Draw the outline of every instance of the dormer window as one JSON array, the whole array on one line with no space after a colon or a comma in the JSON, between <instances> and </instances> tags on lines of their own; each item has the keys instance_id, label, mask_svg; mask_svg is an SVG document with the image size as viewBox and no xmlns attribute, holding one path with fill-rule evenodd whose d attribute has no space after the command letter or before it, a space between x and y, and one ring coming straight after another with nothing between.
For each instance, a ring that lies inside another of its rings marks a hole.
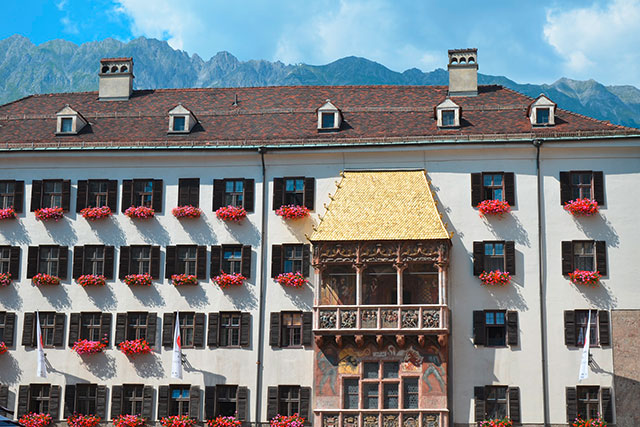
<instances>
[{"instance_id":1,"label":"dormer window","mask_svg":"<svg viewBox=\"0 0 640 427\"><path fill-rule=\"evenodd\" d=\"M179 104L169 112L169 133L189 133L197 123L197 120L191 111L186 108L181 104Z\"/></svg>"},{"instance_id":2,"label":"dormer window","mask_svg":"<svg viewBox=\"0 0 640 427\"><path fill-rule=\"evenodd\" d=\"M460 126L461 108L455 103L451 99L447 98L447 99L438 105L435 109L437 125L440 128L455 128Z\"/></svg>"},{"instance_id":3,"label":"dormer window","mask_svg":"<svg viewBox=\"0 0 640 427\"><path fill-rule=\"evenodd\" d=\"M74 110L68 105L67 105L56 114L57 119L56 130L56 135L73 135L79 133L88 123L84 117Z\"/></svg>"},{"instance_id":4,"label":"dormer window","mask_svg":"<svg viewBox=\"0 0 640 427\"><path fill-rule=\"evenodd\" d=\"M341 116L340 112L336 106L332 104L330 100L327 100L325 104L318 109L318 130L339 130L341 123Z\"/></svg>"},{"instance_id":5,"label":"dormer window","mask_svg":"<svg viewBox=\"0 0 640 427\"><path fill-rule=\"evenodd\" d=\"M555 125L555 114L556 104L544 95L540 95L529 107L528 113L532 126L551 126Z\"/></svg>"},{"instance_id":6,"label":"dormer window","mask_svg":"<svg viewBox=\"0 0 640 427\"><path fill-rule=\"evenodd\" d=\"M322 128L325 129L330 129L335 128L335 113L327 112L323 112L325 113L321 113L322 119Z\"/></svg>"},{"instance_id":7,"label":"dormer window","mask_svg":"<svg viewBox=\"0 0 640 427\"><path fill-rule=\"evenodd\" d=\"M65 118L61 118L61 133L72 133L72 128L73 120L72 118L64 117Z\"/></svg>"},{"instance_id":8,"label":"dormer window","mask_svg":"<svg viewBox=\"0 0 640 427\"><path fill-rule=\"evenodd\" d=\"M183 132L185 129L186 116L175 116L173 119L173 129L171 129L175 132Z\"/></svg>"},{"instance_id":9,"label":"dormer window","mask_svg":"<svg viewBox=\"0 0 640 427\"><path fill-rule=\"evenodd\" d=\"M536 124L540 125L544 125L549 124L550 113L550 109L548 108L542 107L538 107L536 110Z\"/></svg>"},{"instance_id":10,"label":"dormer window","mask_svg":"<svg viewBox=\"0 0 640 427\"><path fill-rule=\"evenodd\" d=\"M450 127L455 126L455 110L443 110L442 113L442 127Z\"/></svg>"}]
</instances>

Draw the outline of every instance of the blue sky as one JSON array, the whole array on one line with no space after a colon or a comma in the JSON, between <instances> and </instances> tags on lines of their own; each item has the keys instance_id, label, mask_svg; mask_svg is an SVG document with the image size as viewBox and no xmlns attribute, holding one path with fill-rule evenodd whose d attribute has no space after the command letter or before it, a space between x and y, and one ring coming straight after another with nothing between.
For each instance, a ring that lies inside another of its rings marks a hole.
<instances>
[{"instance_id":1,"label":"blue sky","mask_svg":"<svg viewBox=\"0 0 640 427\"><path fill-rule=\"evenodd\" d=\"M59 37L79 44L111 37L124 41L143 36L167 40L171 46L207 59L224 49L242 60L255 59L280 60L286 63L324 64L345 56L354 55L374 60L396 71L414 67L427 71L446 66L446 51L451 48L478 47L480 71L487 74L503 75L522 83L550 83L563 76L582 80L593 78L605 84L640 84L640 0L536 0L501 1L361 0L87 0L20 1L10 0L4 3L0 29L0 39L18 33L39 44Z\"/></svg>"}]
</instances>

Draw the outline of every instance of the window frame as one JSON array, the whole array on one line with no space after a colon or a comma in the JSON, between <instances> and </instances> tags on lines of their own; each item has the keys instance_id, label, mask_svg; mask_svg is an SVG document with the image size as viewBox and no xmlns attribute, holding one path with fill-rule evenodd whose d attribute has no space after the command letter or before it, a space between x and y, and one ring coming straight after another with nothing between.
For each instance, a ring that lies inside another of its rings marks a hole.
<instances>
[{"instance_id":1,"label":"window frame","mask_svg":"<svg viewBox=\"0 0 640 427\"><path fill-rule=\"evenodd\" d=\"M106 255L107 251L107 247L103 245L85 245L83 248L83 264L82 268L83 274L90 274L108 276L105 272L106 272L106 268L107 257ZM102 250L102 255L100 258L98 255L98 250ZM96 265L101 265L101 268L97 268ZM86 268L88 265L92 266L88 269ZM89 256L93 255L93 257Z\"/></svg>"},{"instance_id":2,"label":"window frame","mask_svg":"<svg viewBox=\"0 0 640 427\"><path fill-rule=\"evenodd\" d=\"M96 414L98 401L97 394L98 388L97 384L79 383L75 385L74 413L76 412L83 415ZM86 411L80 409L81 405L87 405ZM87 393L82 396L81 393Z\"/></svg>"},{"instance_id":3,"label":"window frame","mask_svg":"<svg viewBox=\"0 0 640 427\"><path fill-rule=\"evenodd\" d=\"M126 315L125 336L125 340L147 339L149 324L149 312L140 312L136 311L134 312L127 312ZM132 318L139 319L144 318L144 325L141 324L141 322L132 322ZM144 330L144 336L142 336L141 330Z\"/></svg>"},{"instance_id":4,"label":"window frame","mask_svg":"<svg viewBox=\"0 0 640 427\"><path fill-rule=\"evenodd\" d=\"M135 415L143 413L144 397L144 384L122 384L122 394L121 415ZM132 396L128 396L126 392L133 390ZM139 389L140 395L138 396L138 391ZM138 411L138 404L140 409Z\"/></svg>"},{"instance_id":5,"label":"window frame","mask_svg":"<svg viewBox=\"0 0 640 427\"><path fill-rule=\"evenodd\" d=\"M244 208L245 204L246 184L246 180L243 178L226 178L222 180L223 184L223 193L222 198L223 206L230 206L240 207ZM236 186L239 182L242 187L242 192L236 191ZM227 190L227 184L232 183L233 188L232 192ZM227 202L227 197L231 197L231 201ZM241 202L238 202L238 198L240 198Z\"/></svg>"},{"instance_id":6,"label":"window frame","mask_svg":"<svg viewBox=\"0 0 640 427\"><path fill-rule=\"evenodd\" d=\"M242 253L243 245L221 245L221 270L228 274L236 273L241 274L243 269L242 257ZM233 255L228 261L225 257L225 251L233 251ZM236 257L236 252L239 252L239 257ZM235 267L237 266L237 270Z\"/></svg>"},{"instance_id":7,"label":"window frame","mask_svg":"<svg viewBox=\"0 0 640 427\"><path fill-rule=\"evenodd\" d=\"M60 179L48 179L42 180L41 195L40 208L49 208L58 207L63 208L64 188L64 180ZM55 187L56 183L60 186L60 190L58 192L54 187L54 190L47 190L47 184L51 185L52 183ZM58 198L59 196L60 203L56 204L54 202L54 198Z\"/></svg>"},{"instance_id":8,"label":"window frame","mask_svg":"<svg viewBox=\"0 0 640 427\"><path fill-rule=\"evenodd\" d=\"M283 273L295 272L299 272L303 273L304 265L305 249L304 244L282 244L282 267L281 269ZM292 256L287 258L287 253L288 249L292 251ZM287 269L287 262L291 262L291 269ZM300 267L298 270L294 267L299 263ZM296 253L299 249L299 258L297 253Z\"/></svg>"},{"instance_id":9,"label":"window frame","mask_svg":"<svg viewBox=\"0 0 640 427\"><path fill-rule=\"evenodd\" d=\"M16 188L18 185L15 180L0 180L0 209L4 209L12 207L16 210L15 208L16 192ZM3 189L6 184L7 187L12 184L13 188L11 191ZM10 199L11 203L7 203Z\"/></svg>"},{"instance_id":10,"label":"window frame","mask_svg":"<svg viewBox=\"0 0 640 427\"><path fill-rule=\"evenodd\" d=\"M491 419L507 417L509 416L509 387L501 385L492 385L490 386L485 386L485 415L486 419ZM499 410L502 405L504 405L504 416L499 415ZM504 398L497 396L497 393L500 390L504 390ZM490 400L491 402L494 407L494 411L490 413L489 405ZM489 397L492 392L496 393L496 398L491 400Z\"/></svg>"},{"instance_id":11,"label":"window frame","mask_svg":"<svg viewBox=\"0 0 640 427\"><path fill-rule=\"evenodd\" d=\"M241 348L242 318L242 312L219 312L219 332L218 347L229 348ZM230 324L225 324L225 318L228 318ZM235 318L237 318L237 325L232 323ZM234 337L237 343L233 343ZM237 334L237 338L233 334Z\"/></svg>"},{"instance_id":12,"label":"window frame","mask_svg":"<svg viewBox=\"0 0 640 427\"><path fill-rule=\"evenodd\" d=\"M601 390L601 386L585 385L578 385L576 388L576 395L577 411L579 416L587 417L584 419L595 417L602 413L601 408L602 407ZM595 397L589 393L595 391ZM581 408L585 410L581 412ZM581 399L581 392L583 396Z\"/></svg>"},{"instance_id":13,"label":"window frame","mask_svg":"<svg viewBox=\"0 0 640 427\"><path fill-rule=\"evenodd\" d=\"M176 245L176 269L175 274L184 274L197 276L198 260L197 245ZM188 252L193 251L192 258Z\"/></svg>"},{"instance_id":14,"label":"window frame","mask_svg":"<svg viewBox=\"0 0 640 427\"><path fill-rule=\"evenodd\" d=\"M508 346L507 331L507 310L484 310L485 320L485 347L491 347L495 348L506 347ZM490 343L490 330L502 331L502 337L503 343ZM488 315L493 315L493 324L488 324ZM499 314L502 315L502 321L503 321L501 325L497 323Z\"/></svg>"},{"instance_id":15,"label":"window frame","mask_svg":"<svg viewBox=\"0 0 640 427\"><path fill-rule=\"evenodd\" d=\"M288 177L283 177L283 193L282 197L283 205L292 205L305 206L305 197L306 177L302 176L290 176ZM287 191L287 181L294 181L294 190ZM298 194L301 198L300 204L295 200L291 202L287 199L291 196L297 198ZM297 181L302 181L302 189L297 189Z\"/></svg>"},{"instance_id":16,"label":"window frame","mask_svg":"<svg viewBox=\"0 0 640 427\"><path fill-rule=\"evenodd\" d=\"M595 309L588 310L574 310L574 315L575 341L576 347L584 347L584 339L586 336L586 329L589 312L591 312L590 333L590 347L599 347L600 343L599 336L600 336L599 325L599 315L598 317L599 310Z\"/></svg>"},{"instance_id":17,"label":"window frame","mask_svg":"<svg viewBox=\"0 0 640 427\"><path fill-rule=\"evenodd\" d=\"M80 321L78 335L78 339L80 340L84 339L92 341L101 341L103 337L101 335L101 329L103 328L102 321L102 312L80 312ZM97 330L97 336L95 335Z\"/></svg>"},{"instance_id":18,"label":"window frame","mask_svg":"<svg viewBox=\"0 0 640 427\"><path fill-rule=\"evenodd\" d=\"M87 181L87 194L86 207L96 207L109 206L109 179L91 179ZM91 189L94 184L99 186L104 185L105 187L104 191L100 189L96 190ZM104 197L104 203L97 203L100 199L97 197Z\"/></svg>"},{"instance_id":19,"label":"window frame","mask_svg":"<svg viewBox=\"0 0 640 427\"><path fill-rule=\"evenodd\" d=\"M301 386L297 385L279 385L278 388L278 414L289 416L295 413L300 413L301 405ZM291 395L294 391L297 392L297 397L292 397ZM297 405L297 409L294 410L294 405ZM285 406L288 407L284 411L282 410Z\"/></svg>"},{"instance_id":20,"label":"window frame","mask_svg":"<svg viewBox=\"0 0 640 427\"><path fill-rule=\"evenodd\" d=\"M536 112L535 113L536 118L535 125L538 126L546 126L550 124L551 114L551 107L542 106L540 107L535 107ZM542 117L546 117L545 121L541 121L541 117L540 113L544 111L545 113L546 111L546 116L543 113Z\"/></svg>"},{"instance_id":21,"label":"window frame","mask_svg":"<svg viewBox=\"0 0 640 427\"><path fill-rule=\"evenodd\" d=\"M483 200L497 200L506 201L506 197L505 172L482 172L482 196ZM495 184L495 179L496 175L501 177L501 184L499 185ZM487 185L485 182L485 177L491 176L491 184ZM495 193L497 190L501 190L501 197L499 198L495 197Z\"/></svg>"},{"instance_id":22,"label":"window frame","mask_svg":"<svg viewBox=\"0 0 640 427\"><path fill-rule=\"evenodd\" d=\"M144 206L150 208L154 208L153 203L156 180L152 179L133 179L132 182L131 193L131 197L132 205L137 207ZM151 183L151 188L147 191L144 185ZM136 188L143 184L143 189ZM148 202L144 201L148 198Z\"/></svg>"},{"instance_id":23,"label":"window frame","mask_svg":"<svg viewBox=\"0 0 640 427\"><path fill-rule=\"evenodd\" d=\"M175 384L169 385L168 408L168 416L181 415L186 415L192 418L196 418L190 414L190 409L191 387L189 384ZM181 390L180 396L177 398L173 397L173 390ZM186 389L187 395L185 398L182 394ZM184 410L186 404L186 413ZM174 411L175 408L178 411ZM174 409L174 404L176 406Z\"/></svg>"},{"instance_id":24,"label":"window frame","mask_svg":"<svg viewBox=\"0 0 640 427\"><path fill-rule=\"evenodd\" d=\"M35 384L29 384L27 412L45 413L49 413L51 410L51 384L42 384L39 383ZM35 391L38 391L37 396ZM42 405L46 405L46 408Z\"/></svg>"},{"instance_id":25,"label":"window frame","mask_svg":"<svg viewBox=\"0 0 640 427\"><path fill-rule=\"evenodd\" d=\"M483 241L484 255L483 253L484 271L488 272L497 270L494 268L490 268L492 261L502 260L502 267L497 269L501 271L506 271L506 241ZM496 254L497 245L502 245L502 255L496 255ZM492 254L487 254L487 249L489 246L493 247Z\"/></svg>"},{"instance_id":26,"label":"window frame","mask_svg":"<svg viewBox=\"0 0 640 427\"><path fill-rule=\"evenodd\" d=\"M151 274L152 268L151 268L153 256L152 255L152 245L131 245L130 248L129 271L128 274L144 274L146 273ZM135 257L134 251L140 250L141 251L146 250L144 249L148 250L148 257L142 255L142 252L139 257ZM147 271L144 271L144 263L148 261L148 266Z\"/></svg>"},{"instance_id":27,"label":"window frame","mask_svg":"<svg viewBox=\"0 0 640 427\"><path fill-rule=\"evenodd\" d=\"M456 124L456 110L454 109L442 109L440 110L439 110L441 117L441 126L439 127L446 128L458 127ZM450 121L445 119L450 117Z\"/></svg>"},{"instance_id":28,"label":"window frame","mask_svg":"<svg viewBox=\"0 0 640 427\"><path fill-rule=\"evenodd\" d=\"M280 314L280 348L303 348L303 313L300 311L282 311ZM285 319L290 316L291 320L291 324L285 324ZM299 316L299 325L295 325L295 316ZM296 337L300 341L296 344Z\"/></svg>"},{"instance_id":29,"label":"window frame","mask_svg":"<svg viewBox=\"0 0 640 427\"><path fill-rule=\"evenodd\" d=\"M232 416L235 414L222 414L227 411L221 411L222 404L233 404L235 408L233 412L237 414L238 410L238 385L221 384L216 386L215 401L215 416ZM226 396L222 396L226 393L224 392L228 392ZM232 389L233 393L230 393ZM232 397L229 396L232 394Z\"/></svg>"},{"instance_id":30,"label":"window frame","mask_svg":"<svg viewBox=\"0 0 640 427\"><path fill-rule=\"evenodd\" d=\"M181 348L187 349L191 349L196 348L195 344L196 324L196 312L180 312L180 330ZM185 322L185 317L189 321ZM176 318L174 315L174 323Z\"/></svg>"}]
</instances>

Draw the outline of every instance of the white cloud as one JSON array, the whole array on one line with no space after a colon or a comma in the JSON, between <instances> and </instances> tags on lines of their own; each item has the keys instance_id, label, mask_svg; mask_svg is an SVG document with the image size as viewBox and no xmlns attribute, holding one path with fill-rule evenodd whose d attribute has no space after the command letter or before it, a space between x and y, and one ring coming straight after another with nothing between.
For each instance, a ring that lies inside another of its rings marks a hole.
<instances>
[{"instance_id":1,"label":"white cloud","mask_svg":"<svg viewBox=\"0 0 640 427\"><path fill-rule=\"evenodd\" d=\"M62 18L61 17L60 21L63 27L63 31L66 33L71 34L79 34L79 29L76 23L67 16L66 16Z\"/></svg>"},{"instance_id":2,"label":"white cloud","mask_svg":"<svg viewBox=\"0 0 640 427\"><path fill-rule=\"evenodd\" d=\"M640 43L640 33L638 25L640 21L640 0L611 0L604 7L596 4L589 7L582 7L565 10L552 9L547 11L546 21L543 32L545 40L555 49L562 59L565 71L578 78L593 78L604 83L617 84L640 84L640 51L637 47Z\"/></svg>"},{"instance_id":3,"label":"white cloud","mask_svg":"<svg viewBox=\"0 0 640 427\"><path fill-rule=\"evenodd\" d=\"M64 10L64 9L67 4L68 0L59 0L55 2L55 4L56 8L61 11Z\"/></svg>"}]
</instances>

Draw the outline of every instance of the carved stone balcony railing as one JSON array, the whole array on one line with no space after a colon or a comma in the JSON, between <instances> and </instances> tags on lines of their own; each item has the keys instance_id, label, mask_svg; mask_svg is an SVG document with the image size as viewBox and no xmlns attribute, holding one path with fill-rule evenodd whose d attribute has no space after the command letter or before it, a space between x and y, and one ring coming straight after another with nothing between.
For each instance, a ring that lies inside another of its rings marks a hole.
<instances>
[{"instance_id":1,"label":"carved stone balcony railing","mask_svg":"<svg viewBox=\"0 0 640 427\"><path fill-rule=\"evenodd\" d=\"M448 425L448 411L444 410L394 410L390 409L386 410L341 410L333 411L328 409L316 410L313 411L320 417L315 424L320 427L444 427Z\"/></svg>"},{"instance_id":2,"label":"carved stone balcony railing","mask_svg":"<svg viewBox=\"0 0 640 427\"><path fill-rule=\"evenodd\" d=\"M314 333L319 334L351 333L356 334L370 333L381 334L387 333L418 334L439 334L448 333L449 328L448 319L448 307L444 305L366 305L352 306L348 305L328 306L314 306Z\"/></svg>"}]
</instances>

